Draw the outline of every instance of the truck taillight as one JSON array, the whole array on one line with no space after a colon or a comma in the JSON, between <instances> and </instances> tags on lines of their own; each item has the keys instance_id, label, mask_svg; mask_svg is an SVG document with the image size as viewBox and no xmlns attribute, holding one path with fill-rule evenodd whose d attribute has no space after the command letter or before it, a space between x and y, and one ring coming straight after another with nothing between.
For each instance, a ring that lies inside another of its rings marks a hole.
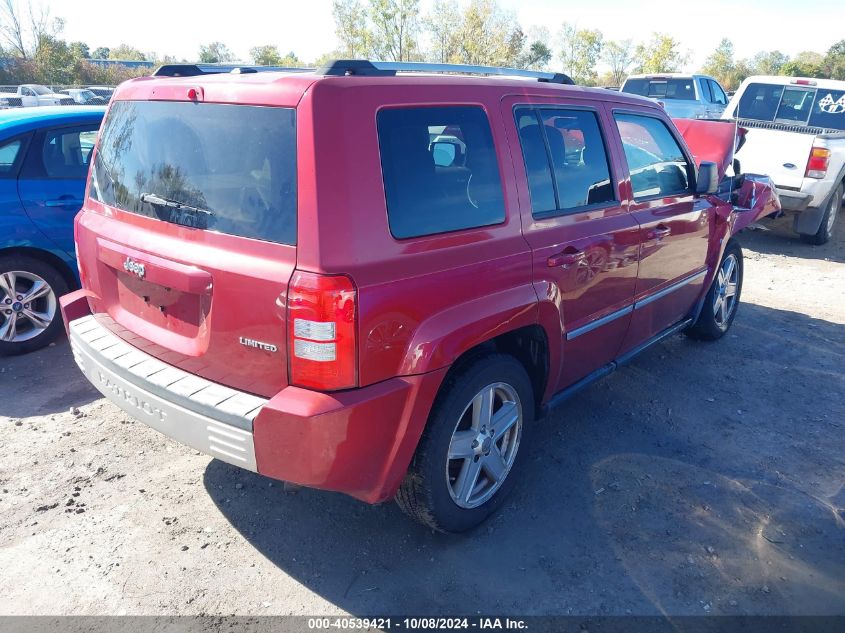
<instances>
[{"instance_id":1,"label":"truck taillight","mask_svg":"<svg viewBox=\"0 0 845 633\"><path fill-rule=\"evenodd\" d=\"M805 173L805 177L817 179L821 179L825 177L829 164L831 152L828 148L812 147Z\"/></svg>"},{"instance_id":2,"label":"truck taillight","mask_svg":"<svg viewBox=\"0 0 845 633\"><path fill-rule=\"evenodd\" d=\"M287 298L288 355L290 384L325 391L340 390L357 386L357 291L351 279L344 275L325 275L295 270L290 283Z\"/></svg>"}]
</instances>

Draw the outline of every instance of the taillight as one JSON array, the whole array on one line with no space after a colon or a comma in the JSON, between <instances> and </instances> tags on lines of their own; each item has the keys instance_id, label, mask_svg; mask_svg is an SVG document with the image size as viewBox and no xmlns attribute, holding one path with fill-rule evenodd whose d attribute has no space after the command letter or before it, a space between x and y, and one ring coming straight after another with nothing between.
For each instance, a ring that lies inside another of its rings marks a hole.
<instances>
[{"instance_id":1,"label":"taillight","mask_svg":"<svg viewBox=\"0 0 845 633\"><path fill-rule=\"evenodd\" d=\"M812 147L805 173L805 177L817 179L821 179L825 177L829 164L831 152L828 148Z\"/></svg>"},{"instance_id":2,"label":"taillight","mask_svg":"<svg viewBox=\"0 0 845 633\"><path fill-rule=\"evenodd\" d=\"M355 387L357 383L357 291L351 279L343 275L325 275L295 270L288 290L287 303L288 352L290 383L297 386L329 391Z\"/></svg>"}]
</instances>

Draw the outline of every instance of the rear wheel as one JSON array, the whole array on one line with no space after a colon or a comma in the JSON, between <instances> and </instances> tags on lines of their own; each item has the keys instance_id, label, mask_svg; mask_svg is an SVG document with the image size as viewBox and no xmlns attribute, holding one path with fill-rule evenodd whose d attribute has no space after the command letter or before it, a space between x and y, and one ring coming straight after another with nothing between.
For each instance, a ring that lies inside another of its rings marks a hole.
<instances>
[{"instance_id":1,"label":"rear wheel","mask_svg":"<svg viewBox=\"0 0 845 633\"><path fill-rule=\"evenodd\" d=\"M715 278L705 298L703 307L697 320L685 333L690 337L700 340L716 340L722 337L729 329L735 317L739 304L743 279L743 256L740 246L735 241L730 241L727 246Z\"/></svg>"},{"instance_id":2,"label":"rear wheel","mask_svg":"<svg viewBox=\"0 0 845 633\"><path fill-rule=\"evenodd\" d=\"M462 532L477 526L498 508L513 486L521 455L525 453L526 435L534 414L534 400L531 382L523 366L510 355L492 354L475 359L448 377L439 393L409 470L396 496L397 503L407 514L424 525L443 532Z\"/></svg>"},{"instance_id":3,"label":"rear wheel","mask_svg":"<svg viewBox=\"0 0 845 633\"><path fill-rule=\"evenodd\" d=\"M51 266L38 259L23 255L0 256L0 355L20 354L40 349L55 340L63 328L57 298L69 290L63 276Z\"/></svg>"},{"instance_id":4,"label":"rear wheel","mask_svg":"<svg viewBox=\"0 0 845 633\"><path fill-rule=\"evenodd\" d=\"M827 243L833 235L833 228L843 203L843 189L844 185L840 183L829 200L820 224L818 231L814 234L801 234L800 237L804 242L815 245L821 245Z\"/></svg>"}]
</instances>

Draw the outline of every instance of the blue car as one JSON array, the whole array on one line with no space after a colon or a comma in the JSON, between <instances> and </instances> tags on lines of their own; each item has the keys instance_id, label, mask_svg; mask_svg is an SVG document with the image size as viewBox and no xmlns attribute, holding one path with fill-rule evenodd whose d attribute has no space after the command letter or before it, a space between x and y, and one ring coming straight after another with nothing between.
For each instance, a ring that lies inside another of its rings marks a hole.
<instances>
[{"instance_id":1,"label":"blue car","mask_svg":"<svg viewBox=\"0 0 845 633\"><path fill-rule=\"evenodd\" d=\"M63 329L57 298L79 285L73 234L73 219L82 205L91 155L105 108L80 106L24 108L0 111L0 355L19 354L43 347L56 338Z\"/></svg>"}]
</instances>

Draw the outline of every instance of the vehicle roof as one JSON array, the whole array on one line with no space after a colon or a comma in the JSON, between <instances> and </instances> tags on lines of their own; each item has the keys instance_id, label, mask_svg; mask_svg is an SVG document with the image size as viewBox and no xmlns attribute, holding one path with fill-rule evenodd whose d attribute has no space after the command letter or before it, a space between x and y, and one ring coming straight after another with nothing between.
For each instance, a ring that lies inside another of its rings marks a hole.
<instances>
[{"instance_id":1,"label":"vehicle roof","mask_svg":"<svg viewBox=\"0 0 845 633\"><path fill-rule=\"evenodd\" d=\"M699 73L688 73L668 72L666 73L656 73L636 74L632 74L627 77L626 80L631 79L654 79L677 78L695 78L700 77L713 79L711 76Z\"/></svg>"},{"instance_id":2,"label":"vehicle roof","mask_svg":"<svg viewBox=\"0 0 845 633\"><path fill-rule=\"evenodd\" d=\"M124 82L115 92L113 100L173 99L186 101L189 88L202 88L206 102L220 102L296 106L304 93L317 83L352 89L366 89L390 86L429 87L438 89L476 87L485 90L499 90L503 94L565 94L625 104L654 106L654 102L646 98L605 89L538 81L532 79L433 73L404 73L393 76L327 76L304 72L291 73L267 71L258 73L240 74L226 73L184 77L141 77Z\"/></svg>"},{"instance_id":3,"label":"vehicle roof","mask_svg":"<svg viewBox=\"0 0 845 633\"><path fill-rule=\"evenodd\" d=\"M827 79L807 77L800 77L773 75L755 75L747 78L743 81L740 90L750 83L764 83L780 85L802 85L796 82L801 81L815 82L813 84L803 86L813 88L811 87L839 90L845 90L845 81L841 80Z\"/></svg>"},{"instance_id":4,"label":"vehicle roof","mask_svg":"<svg viewBox=\"0 0 845 633\"><path fill-rule=\"evenodd\" d=\"M0 110L0 131L5 135L9 133L17 133L58 123L63 124L84 123L101 120L106 110L106 106L43 106L41 107L28 107Z\"/></svg>"}]
</instances>

